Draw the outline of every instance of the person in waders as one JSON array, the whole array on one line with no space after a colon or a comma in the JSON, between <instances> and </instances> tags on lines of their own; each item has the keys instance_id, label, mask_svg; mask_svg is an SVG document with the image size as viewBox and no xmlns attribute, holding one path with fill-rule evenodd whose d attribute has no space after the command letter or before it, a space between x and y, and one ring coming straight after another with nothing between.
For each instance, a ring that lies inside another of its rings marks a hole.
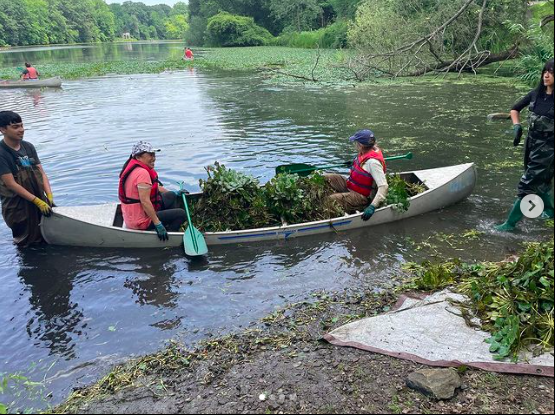
<instances>
[{"instance_id":1,"label":"person in waders","mask_svg":"<svg viewBox=\"0 0 555 415\"><path fill-rule=\"evenodd\" d=\"M496 227L497 230L505 232L514 230L518 222L523 219L524 215L521 209L521 202L527 195L537 195L543 200L545 208L541 218L553 219L555 214L552 191L555 170L554 163L554 60L550 59L544 66L538 87L516 103L511 112L511 116L514 126L514 147L519 146L523 135L523 131L520 121L520 112L529 105L529 112L528 121L529 125L524 158L525 172L519 183L517 199L506 222Z\"/></svg>"},{"instance_id":2,"label":"person in waders","mask_svg":"<svg viewBox=\"0 0 555 415\"><path fill-rule=\"evenodd\" d=\"M351 167L351 173L348 179L338 174L325 174L326 180L336 192L329 197L338 203L344 208L345 212L351 214L357 211L363 211L362 220L367 221L373 216L376 210L386 200L389 188L386 176L386 164L382 151L376 144L375 134L369 130L362 130L350 137L350 141L355 143L358 154L352 163L348 163L347 167Z\"/></svg>"},{"instance_id":3,"label":"person in waders","mask_svg":"<svg viewBox=\"0 0 555 415\"><path fill-rule=\"evenodd\" d=\"M0 197L3 218L8 226L12 231L14 241L18 246L25 247L43 241L39 226L42 216L51 216L54 201L50 184L47 176L42 166L34 146L30 143L23 140L25 130L20 115L11 111L0 111L0 131L3 135L3 139L0 143Z\"/></svg>"}]
</instances>

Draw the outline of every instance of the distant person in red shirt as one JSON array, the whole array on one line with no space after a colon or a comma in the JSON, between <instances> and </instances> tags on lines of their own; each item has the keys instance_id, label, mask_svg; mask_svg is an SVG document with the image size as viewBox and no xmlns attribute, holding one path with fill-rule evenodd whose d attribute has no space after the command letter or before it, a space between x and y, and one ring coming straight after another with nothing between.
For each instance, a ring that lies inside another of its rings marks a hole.
<instances>
[{"instance_id":1,"label":"distant person in red shirt","mask_svg":"<svg viewBox=\"0 0 555 415\"><path fill-rule=\"evenodd\" d=\"M185 50L184 55L184 59L188 60L192 60L194 59L194 55L192 51L188 46Z\"/></svg>"},{"instance_id":2,"label":"distant person in red shirt","mask_svg":"<svg viewBox=\"0 0 555 415\"><path fill-rule=\"evenodd\" d=\"M26 68L22 73L21 78L21 80L38 80L40 74L31 64L26 62L25 64Z\"/></svg>"}]
</instances>

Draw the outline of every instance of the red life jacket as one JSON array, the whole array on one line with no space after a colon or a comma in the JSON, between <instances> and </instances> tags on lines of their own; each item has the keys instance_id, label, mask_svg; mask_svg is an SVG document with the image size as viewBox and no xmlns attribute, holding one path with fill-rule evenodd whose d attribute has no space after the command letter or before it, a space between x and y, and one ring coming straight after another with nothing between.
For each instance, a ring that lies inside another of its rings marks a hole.
<instances>
[{"instance_id":1,"label":"red life jacket","mask_svg":"<svg viewBox=\"0 0 555 415\"><path fill-rule=\"evenodd\" d=\"M143 168L147 170L152 181L152 186L150 195L150 199L156 211L160 211L162 209L163 205L162 197L159 191L159 187L161 184L158 178L157 172L143 163L135 159L131 159L124 171L120 174L119 188L118 193L120 202L123 204L136 204L141 203L139 199L134 199L128 198L125 192L125 183L131 173L137 168Z\"/></svg>"},{"instance_id":2,"label":"red life jacket","mask_svg":"<svg viewBox=\"0 0 555 415\"><path fill-rule=\"evenodd\" d=\"M23 79L27 80L32 79L38 79L38 71L33 67L28 67L26 68L27 72L24 76Z\"/></svg>"},{"instance_id":3,"label":"red life jacket","mask_svg":"<svg viewBox=\"0 0 555 415\"><path fill-rule=\"evenodd\" d=\"M189 59L193 57L193 55L192 51L188 49L189 50L186 50L185 54L186 58L190 58Z\"/></svg>"},{"instance_id":4,"label":"red life jacket","mask_svg":"<svg viewBox=\"0 0 555 415\"><path fill-rule=\"evenodd\" d=\"M360 194L366 197L370 196L372 192L374 183L374 179L371 174L364 170L363 167L366 162L371 159L375 159L380 161L383 167L385 174L386 170L386 163L382 151L378 149L378 150L372 150L365 154L357 156L354 161L350 176L347 182L347 188Z\"/></svg>"}]
</instances>

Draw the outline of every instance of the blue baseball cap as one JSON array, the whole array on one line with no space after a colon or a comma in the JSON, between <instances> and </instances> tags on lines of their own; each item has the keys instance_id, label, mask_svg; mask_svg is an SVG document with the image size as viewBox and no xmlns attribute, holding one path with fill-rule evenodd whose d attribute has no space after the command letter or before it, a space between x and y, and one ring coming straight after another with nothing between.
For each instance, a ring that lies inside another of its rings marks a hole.
<instances>
[{"instance_id":1,"label":"blue baseball cap","mask_svg":"<svg viewBox=\"0 0 555 415\"><path fill-rule=\"evenodd\" d=\"M355 142L355 141L361 144L365 145L369 145L374 143L375 141L375 137L374 133L370 130L360 130L350 137L350 141Z\"/></svg>"}]
</instances>

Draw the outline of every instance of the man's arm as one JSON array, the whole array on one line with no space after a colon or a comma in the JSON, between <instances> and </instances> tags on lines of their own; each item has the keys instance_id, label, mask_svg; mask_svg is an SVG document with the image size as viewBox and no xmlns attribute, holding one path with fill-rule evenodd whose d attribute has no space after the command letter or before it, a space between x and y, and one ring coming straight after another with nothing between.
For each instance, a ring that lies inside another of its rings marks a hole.
<instances>
[{"instance_id":1,"label":"man's arm","mask_svg":"<svg viewBox=\"0 0 555 415\"><path fill-rule=\"evenodd\" d=\"M0 180L2 180L8 189L9 189L24 199L30 201L28 202L32 202L37 196L32 194L23 187L16 182L14 178L13 174L9 173L0 176Z\"/></svg>"},{"instance_id":2,"label":"man's arm","mask_svg":"<svg viewBox=\"0 0 555 415\"><path fill-rule=\"evenodd\" d=\"M45 192L50 200L52 197L52 191L50 183L48 177L41 164L37 165L38 168L41 173L44 185Z\"/></svg>"}]
</instances>

